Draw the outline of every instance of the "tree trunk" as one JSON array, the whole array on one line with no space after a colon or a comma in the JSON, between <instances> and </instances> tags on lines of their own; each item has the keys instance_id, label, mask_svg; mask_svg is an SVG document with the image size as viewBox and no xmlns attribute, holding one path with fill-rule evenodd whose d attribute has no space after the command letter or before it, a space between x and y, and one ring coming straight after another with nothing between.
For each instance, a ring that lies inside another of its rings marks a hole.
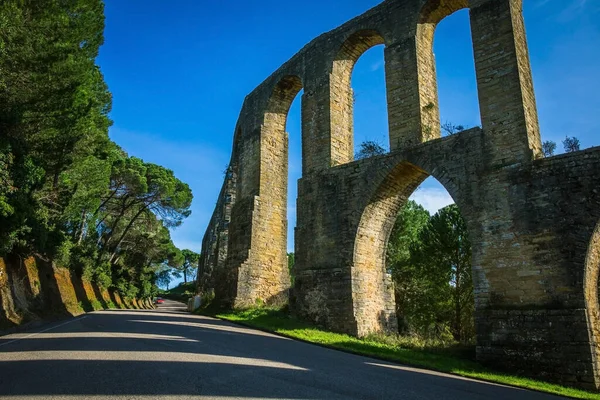
<instances>
[{"instance_id":1,"label":"tree trunk","mask_svg":"<svg viewBox=\"0 0 600 400\"><path fill-rule=\"evenodd\" d=\"M117 191L115 189L97 208L92 215L92 218L96 217L100 211L115 195Z\"/></svg>"},{"instance_id":2,"label":"tree trunk","mask_svg":"<svg viewBox=\"0 0 600 400\"><path fill-rule=\"evenodd\" d=\"M82 240L83 240L84 232L86 221L85 217L86 211L84 208L81 215L81 223L76 234L77 240L77 244L81 244Z\"/></svg>"},{"instance_id":3,"label":"tree trunk","mask_svg":"<svg viewBox=\"0 0 600 400\"><path fill-rule=\"evenodd\" d=\"M459 265L457 262L456 269L456 274L455 283L456 281L455 290L455 306L456 332L457 336L456 339L460 342L462 342L462 335L461 312L460 295L460 291L462 283L460 274L461 272Z\"/></svg>"},{"instance_id":4,"label":"tree trunk","mask_svg":"<svg viewBox=\"0 0 600 400\"><path fill-rule=\"evenodd\" d=\"M103 249L107 248L111 238L112 238L114 231L114 230L124 215L127 210L134 204L135 204L135 200L128 204L126 204L126 199L130 196L126 196L123 200L123 205L121 210L115 221L113 223L112 229L106 238L104 244ZM103 220L107 217L106 216L97 224L96 229L98 229Z\"/></svg>"},{"instance_id":5,"label":"tree trunk","mask_svg":"<svg viewBox=\"0 0 600 400\"><path fill-rule=\"evenodd\" d=\"M59 171L55 171L53 175L53 184L52 188L54 192L56 190L58 186L59 180L60 171L58 170Z\"/></svg>"},{"instance_id":6,"label":"tree trunk","mask_svg":"<svg viewBox=\"0 0 600 400\"><path fill-rule=\"evenodd\" d=\"M456 327L456 338L458 342L462 342L463 339L462 334L461 312L460 298L458 289L456 289L455 299Z\"/></svg>"},{"instance_id":7,"label":"tree trunk","mask_svg":"<svg viewBox=\"0 0 600 400\"><path fill-rule=\"evenodd\" d=\"M128 224L118 241L114 248L114 249L109 259L109 261L111 264L113 260L117 253L119 247L122 243L131 227L133 226L133 224L146 209L146 206L142 206L138 212L131 220Z\"/></svg>"}]
</instances>

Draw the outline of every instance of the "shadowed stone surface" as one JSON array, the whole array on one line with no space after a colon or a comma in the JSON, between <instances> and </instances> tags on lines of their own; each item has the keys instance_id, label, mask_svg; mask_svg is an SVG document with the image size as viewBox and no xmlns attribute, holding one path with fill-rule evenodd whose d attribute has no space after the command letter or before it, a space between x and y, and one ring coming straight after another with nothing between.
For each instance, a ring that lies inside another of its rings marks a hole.
<instances>
[{"instance_id":1,"label":"shadowed stone surface","mask_svg":"<svg viewBox=\"0 0 600 400\"><path fill-rule=\"evenodd\" d=\"M357 335L397 330L392 284L385 272L385 248L398 211L423 180L432 175L449 191L466 221L473 248L473 274L476 304L477 356L480 361L511 371L587 388L600 389L598 278L600 258L600 147L549 158L543 158L522 10L521 0L387 0L364 14L313 40L246 97L235 131L232 157L214 215L204 238L198 285L199 293L214 292L216 301L227 306L245 307L257 304L282 304L288 300L290 283L286 259L287 152L288 140L285 130L288 109L302 88L302 178L298 183L295 255L295 285L290 297L292 309L299 315L331 329ZM482 126L441 139L436 77L432 42L436 24L448 15L469 7ZM385 44L385 65L391 153L359 161L353 161L353 93L349 82L355 62L370 46Z\"/></svg>"}]
</instances>

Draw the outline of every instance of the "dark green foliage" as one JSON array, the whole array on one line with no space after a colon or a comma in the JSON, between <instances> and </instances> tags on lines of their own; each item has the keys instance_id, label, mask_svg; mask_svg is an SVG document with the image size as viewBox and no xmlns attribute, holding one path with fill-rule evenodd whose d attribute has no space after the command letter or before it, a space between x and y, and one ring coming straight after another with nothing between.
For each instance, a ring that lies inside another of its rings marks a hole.
<instances>
[{"instance_id":1,"label":"dark green foliage","mask_svg":"<svg viewBox=\"0 0 600 400\"><path fill-rule=\"evenodd\" d=\"M103 40L104 17L102 0L6 0L0 3L0 257L13 253L26 256L35 253L52 259L60 265L71 267L86 279L94 279L103 287L116 286L125 297L150 296L156 289L157 273L163 265L180 266L184 260L182 253L173 245L167 228L178 226L189 214L192 195L188 186L176 178L171 170L129 156L109 139L111 95L95 60Z\"/></svg>"},{"instance_id":2,"label":"dark green foliage","mask_svg":"<svg viewBox=\"0 0 600 400\"><path fill-rule=\"evenodd\" d=\"M449 122L447 122L441 125L442 132L446 134L443 136L447 136L455 134L463 131L467 129L465 126L461 125L455 125Z\"/></svg>"},{"instance_id":3,"label":"dark green foliage","mask_svg":"<svg viewBox=\"0 0 600 400\"><path fill-rule=\"evenodd\" d=\"M159 287L163 287L167 289L168 290L171 279L172 281L171 269L167 268L164 268L156 272L156 285Z\"/></svg>"},{"instance_id":4,"label":"dark green foliage","mask_svg":"<svg viewBox=\"0 0 600 400\"><path fill-rule=\"evenodd\" d=\"M428 212L410 200L399 214L388 245L388 268L392 274L395 284L397 308L401 329L406 333L415 333L427 338L452 339L462 342L470 342L474 337L474 324L473 317L474 309L473 286L471 274L471 247L467 234L466 226L456 205L447 206L431 217Z\"/></svg>"},{"instance_id":5,"label":"dark green foliage","mask_svg":"<svg viewBox=\"0 0 600 400\"><path fill-rule=\"evenodd\" d=\"M161 293L162 297L178 301L185 303L192 297L196 295L196 282L184 283L183 282L176 286L171 289Z\"/></svg>"},{"instance_id":6,"label":"dark green foliage","mask_svg":"<svg viewBox=\"0 0 600 400\"><path fill-rule=\"evenodd\" d=\"M77 165L79 161L95 154L100 146L108 142L107 131L110 121L107 116L111 100L102 76L94 61L103 40L102 34L104 25L103 4L100 0L75 0L59 2L47 0L10 0L0 4L0 110L1 152L8 166L6 173L13 189L0 195L6 197L1 224L0 240L4 245L3 251L8 252L15 246L20 249L54 253L61 244L62 216L72 196L73 187L63 185L64 179Z\"/></svg>"},{"instance_id":7,"label":"dark green foliage","mask_svg":"<svg viewBox=\"0 0 600 400\"><path fill-rule=\"evenodd\" d=\"M182 273L184 280L184 284L187 284L189 279L195 279L196 273L197 271L200 254L199 254L187 249L183 249L181 253L183 258L183 263L177 269Z\"/></svg>"},{"instance_id":8,"label":"dark green foliage","mask_svg":"<svg viewBox=\"0 0 600 400\"><path fill-rule=\"evenodd\" d=\"M407 333L415 329L416 325L412 319L419 317L424 282L419 270L413 263L411 257L411 249L418 243L421 232L429 222L430 217L429 212L413 201L409 201L399 213L388 242L387 253L387 267L395 283L395 297L400 331Z\"/></svg>"},{"instance_id":9,"label":"dark green foliage","mask_svg":"<svg viewBox=\"0 0 600 400\"><path fill-rule=\"evenodd\" d=\"M580 150L580 142L578 138L574 137L566 137L562 142L564 149L566 153L578 151Z\"/></svg>"},{"instance_id":10,"label":"dark green foliage","mask_svg":"<svg viewBox=\"0 0 600 400\"><path fill-rule=\"evenodd\" d=\"M386 153L385 148L376 141L366 141L360 144L360 150L356 153L355 158L357 160L363 159L379 155L382 155Z\"/></svg>"},{"instance_id":11,"label":"dark green foliage","mask_svg":"<svg viewBox=\"0 0 600 400\"><path fill-rule=\"evenodd\" d=\"M544 156L549 157L554 155L557 146L555 142L551 141L544 141L542 144L542 149Z\"/></svg>"}]
</instances>

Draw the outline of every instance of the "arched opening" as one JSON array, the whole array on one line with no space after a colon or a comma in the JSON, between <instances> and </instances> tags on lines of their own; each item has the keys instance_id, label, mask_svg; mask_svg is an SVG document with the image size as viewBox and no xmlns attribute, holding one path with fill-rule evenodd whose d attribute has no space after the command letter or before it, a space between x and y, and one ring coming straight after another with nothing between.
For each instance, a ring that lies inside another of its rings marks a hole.
<instances>
[{"instance_id":1,"label":"arched opening","mask_svg":"<svg viewBox=\"0 0 600 400\"><path fill-rule=\"evenodd\" d=\"M297 76L289 75L282 78L275 87L269 101L265 115L264 125L281 133L285 133L285 129L289 111L293 101L303 87L302 80Z\"/></svg>"},{"instance_id":2,"label":"arched opening","mask_svg":"<svg viewBox=\"0 0 600 400\"><path fill-rule=\"evenodd\" d=\"M287 217L288 221L287 240L287 255L288 267L290 274L291 285L294 286L294 272L293 268L295 263L295 231L297 216L296 208L298 193L298 181L302 176L302 125L301 110L303 91L302 89L293 101L289 111L286 127L289 140L288 202L288 206Z\"/></svg>"},{"instance_id":3,"label":"arched opening","mask_svg":"<svg viewBox=\"0 0 600 400\"><path fill-rule=\"evenodd\" d=\"M288 243L287 237L288 227L288 181L289 159L289 139L286 127L291 106L303 86L301 79L296 76L289 75L282 78L275 87L268 103L263 122L260 149L260 215L256 229L265 237L258 246L253 246L265 267L262 285L257 286L263 291L256 296L269 303L280 303L285 302L286 292L290 285L287 257Z\"/></svg>"},{"instance_id":4,"label":"arched opening","mask_svg":"<svg viewBox=\"0 0 600 400\"><path fill-rule=\"evenodd\" d=\"M589 324L592 330L593 342L595 349L597 368L600 361L600 292L599 288L600 282L600 222L595 229L589 244L586 256L584 278L584 289L586 306Z\"/></svg>"},{"instance_id":5,"label":"arched opening","mask_svg":"<svg viewBox=\"0 0 600 400\"><path fill-rule=\"evenodd\" d=\"M384 49L384 45L376 45L365 52L357 61L351 76L351 87L353 92L354 152L356 160L369 155L370 149L376 149L375 153L389 151L389 132L387 108Z\"/></svg>"},{"instance_id":6,"label":"arched opening","mask_svg":"<svg viewBox=\"0 0 600 400\"><path fill-rule=\"evenodd\" d=\"M455 133L468 127L480 125L480 117L473 49L467 0L430 0L422 9L417 31L418 64L417 68L420 81L420 104L422 112L423 136L424 141Z\"/></svg>"},{"instance_id":7,"label":"arched opening","mask_svg":"<svg viewBox=\"0 0 600 400\"><path fill-rule=\"evenodd\" d=\"M355 152L354 141L354 105L356 98L351 84L354 68L359 58L372 47L384 44L384 38L375 30L363 30L353 34L344 42L335 58L332 69L330 85L330 111L331 147L331 166L347 163L353 161Z\"/></svg>"},{"instance_id":8,"label":"arched opening","mask_svg":"<svg viewBox=\"0 0 600 400\"><path fill-rule=\"evenodd\" d=\"M352 272L352 283L353 303L358 335L363 336L375 332L397 332L398 328L394 299L393 284L386 268L386 255L387 243L399 210L411 194L427 176L425 172L409 163L402 163L395 167L379 186L363 212L356 235L354 251L354 262Z\"/></svg>"},{"instance_id":9,"label":"arched opening","mask_svg":"<svg viewBox=\"0 0 600 400\"><path fill-rule=\"evenodd\" d=\"M474 280L471 274L471 247L467 226L451 196L439 182L437 187L429 185L421 186L429 174L410 163L404 162L396 166L381 183L365 208L358 229L355 244L353 272L353 300L358 332L362 336L374 332L401 333L424 338L470 343L474 340ZM450 191L456 192L449 180L446 185Z\"/></svg>"},{"instance_id":10,"label":"arched opening","mask_svg":"<svg viewBox=\"0 0 600 400\"><path fill-rule=\"evenodd\" d=\"M433 44L436 66L436 78L438 90L440 120L442 127L442 136L450 134L461 127L468 128L481 125L474 57L468 9L462 9L457 11L440 21L435 30Z\"/></svg>"}]
</instances>

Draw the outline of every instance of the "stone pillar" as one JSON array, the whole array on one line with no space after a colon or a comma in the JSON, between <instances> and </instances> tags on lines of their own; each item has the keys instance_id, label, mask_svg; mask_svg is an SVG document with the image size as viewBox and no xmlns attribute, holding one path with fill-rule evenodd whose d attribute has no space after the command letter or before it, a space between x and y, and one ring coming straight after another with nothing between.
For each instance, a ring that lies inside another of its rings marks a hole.
<instances>
[{"instance_id":1,"label":"stone pillar","mask_svg":"<svg viewBox=\"0 0 600 400\"><path fill-rule=\"evenodd\" d=\"M429 24L424 26L419 25L417 37L410 37L385 48L386 79L390 141L390 150L397 150L416 145L423 142L440 137L440 124L435 63L432 47L434 25Z\"/></svg>"},{"instance_id":2,"label":"stone pillar","mask_svg":"<svg viewBox=\"0 0 600 400\"><path fill-rule=\"evenodd\" d=\"M227 270L235 274L234 285L235 294L233 303L235 307L247 307L259 304L280 305L287 302L290 280L287 262L287 203L288 181L288 135L285 131L288 113L293 101L304 85L297 75L285 75L273 87L265 86L262 98L246 100L245 106L250 111L245 117L245 122L256 127L244 132L236 142L239 154L238 161L239 177L235 205L231 212L230 241L229 241Z\"/></svg>"},{"instance_id":3,"label":"stone pillar","mask_svg":"<svg viewBox=\"0 0 600 400\"><path fill-rule=\"evenodd\" d=\"M244 230L250 230L250 242L251 246L248 250L248 257L239 267L237 283L237 292L234 305L239 308L261 304L281 304L287 301L287 293L290 283L287 265L287 192L288 170L288 136L284 129L287 114L267 113L260 133L259 182L259 196L254 196L250 224L245 226Z\"/></svg>"},{"instance_id":4,"label":"stone pillar","mask_svg":"<svg viewBox=\"0 0 600 400\"><path fill-rule=\"evenodd\" d=\"M541 142L526 39L522 10L522 0L470 0L470 14L482 125L487 138L486 143L490 156L487 162L494 166L508 165L541 157Z\"/></svg>"},{"instance_id":5,"label":"stone pillar","mask_svg":"<svg viewBox=\"0 0 600 400\"><path fill-rule=\"evenodd\" d=\"M298 193L297 223L295 241L295 282L292 309L298 315L319 325L335 331L356 335L357 331L356 321L354 316L351 269L353 253L353 237L348 237L343 230L344 223L349 217L349 210L340 203L340 188L342 184L335 175L328 174L304 176L299 182Z\"/></svg>"},{"instance_id":6,"label":"stone pillar","mask_svg":"<svg viewBox=\"0 0 600 400\"><path fill-rule=\"evenodd\" d=\"M307 81L301 103L302 115L302 164L303 176L330 168L332 166L331 141L330 108L329 78L328 77L318 81Z\"/></svg>"},{"instance_id":7,"label":"stone pillar","mask_svg":"<svg viewBox=\"0 0 600 400\"><path fill-rule=\"evenodd\" d=\"M236 173L235 202L231 208L230 221L228 228L228 242L226 260L223 267L213 279L215 287L215 301L225 306L232 306L238 302L238 286L240 270L249 261L254 231L253 227L255 203L259 192L260 176L260 152L261 142L259 129L243 128L237 136L234 144Z\"/></svg>"}]
</instances>

